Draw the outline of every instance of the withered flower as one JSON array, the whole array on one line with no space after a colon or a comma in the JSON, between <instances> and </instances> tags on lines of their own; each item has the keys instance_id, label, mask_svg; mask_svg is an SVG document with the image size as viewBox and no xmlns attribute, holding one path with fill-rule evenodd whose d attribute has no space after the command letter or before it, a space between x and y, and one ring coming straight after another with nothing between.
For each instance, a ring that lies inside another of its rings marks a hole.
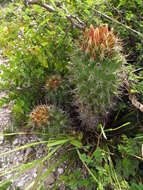
<instances>
[{"instance_id":1,"label":"withered flower","mask_svg":"<svg viewBox=\"0 0 143 190\"><path fill-rule=\"evenodd\" d=\"M94 27L91 23L89 30L86 28L84 35L84 37L83 42L81 46L85 53L90 53L90 60L93 61L96 59L96 55L97 53L103 57L105 56L105 51L110 54L106 54L111 56L115 45L117 45L117 39L114 34L113 31L113 29L109 30L108 25L103 26L99 26L95 28Z\"/></svg>"},{"instance_id":2,"label":"withered flower","mask_svg":"<svg viewBox=\"0 0 143 190\"><path fill-rule=\"evenodd\" d=\"M61 80L59 76L55 75L53 75L52 77L51 75L51 79L50 77L46 82L45 86L46 90L52 89L57 90L55 89L59 88L60 84L61 84Z\"/></svg>"}]
</instances>

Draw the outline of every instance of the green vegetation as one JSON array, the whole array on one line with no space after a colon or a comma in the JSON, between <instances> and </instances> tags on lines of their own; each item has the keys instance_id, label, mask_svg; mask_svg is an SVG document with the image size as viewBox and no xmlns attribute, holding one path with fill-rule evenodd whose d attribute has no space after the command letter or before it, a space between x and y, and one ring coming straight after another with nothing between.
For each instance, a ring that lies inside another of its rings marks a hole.
<instances>
[{"instance_id":1,"label":"green vegetation","mask_svg":"<svg viewBox=\"0 0 143 190\"><path fill-rule=\"evenodd\" d=\"M16 166L4 171L0 176L6 175L17 170L20 175L32 168L39 166L37 176L27 189L38 190L44 190L44 183L47 176L59 166L66 165L65 171L59 177L51 189L56 189L64 182L64 186L71 190L88 190L92 189L103 190L143 190L143 184L143 104L143 73L142 68L143 54L143 37L142 33L143 27L143 4L141 0L114 0L105 1L83 0L64 0L58 1L54 0L50 1L43 0L31 1L16 1L17 0L8 3L0 9L0 47L2 50L2 58L6 60L0 67L0 90L8 92L8 98L1 98L0 105L13 101L12 113L14 129L11 133L5 133L5 137L22 134L18 130L23 126L31 131L31 133L37 133L41 140L18 147L7 152L0 153L0 156L5 156L11 153L41 144L46 144L47 149L47 153L44 157ZM11 185L11 177L9 180L0 182L0 189L6 189ZM46 167L43 173L43 167Z\"/></svg>"}]
</instances>

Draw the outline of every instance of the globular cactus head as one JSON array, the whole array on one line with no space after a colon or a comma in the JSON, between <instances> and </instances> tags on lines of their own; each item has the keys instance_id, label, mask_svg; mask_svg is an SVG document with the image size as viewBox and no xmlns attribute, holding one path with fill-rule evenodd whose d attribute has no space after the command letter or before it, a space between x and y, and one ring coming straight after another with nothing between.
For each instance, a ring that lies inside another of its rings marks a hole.
<instances>
[{"instance_id":1,"label":"globular cactus head","mask_svg":"<svg viewBox=\"0 0 143 190\"><path fill-rule=\"evenodd\" d=\"M74 94L76 104L78 107L81 120L86 124L88 129L90 128L94 129L99 123L105 123L108 114L110 109L112 109L115 104L117 98L120 94L120 87L122 84L122 67L126 62L124 57L121 53L121 46L118 39L114 33L112 28L110 31L107 25L97 27L96 29L91 25L89 31L87 28L83 36L83 39L80 45L82 47L78 49L74 54L71 62L69 66L71 73L71 82L74 87Z\"/></svg>"},{"instance_id":2,"label":"globular cactus head","mask_svg":"<svg viewBox=\"0 0 143 190\"><path fill-rule=\"evenodd\" d=\"M54 75L50 75L47 79L45 85L45 98L48 103L56 105L56 106L63 107L63 105L67 104L69 100L69 90L70 92L69 87L69 85L67 80L62 77L58 74L52 74Z\"/></svg>"},{"instance_id":3,"label":"globular cactus head","mask_svg":"<svg viewBox=\"0 0 143 190\"><path fill-rule=\"evenodd\" d=\"M46 105L38 105L38 106L34 108L32 112L30 114L30 120L34 125L38 127L42 126L44 127L49 123L51 118L50 113L50 107Z\"/></svg>"},{"instance_id":4,"label":"globular cactus head","mask_svg":"<svg viewBox=\"0 0 143 190\"><path fill-rule=\"evenodd\" d=\"M46 131L51 133L52 134L56 134L58 132L64 132L65 128L66 130L68 126L69 128L69 124L68 119L65 114L62 110L56 108L55 106L51 105L37 105L30 114L29 116L30 124L31 125L41 130L42 129Z\"/></svg>"}]
</instances>

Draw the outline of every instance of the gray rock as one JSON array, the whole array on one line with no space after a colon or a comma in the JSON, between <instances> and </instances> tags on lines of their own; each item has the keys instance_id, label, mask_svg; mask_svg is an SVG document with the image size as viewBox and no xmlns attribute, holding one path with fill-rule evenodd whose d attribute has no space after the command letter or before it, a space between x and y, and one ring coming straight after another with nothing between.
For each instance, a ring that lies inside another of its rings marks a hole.
<instances>
[{"instance_id":1,"label":"gray rock","mask_svg":"<svg viewBox=\"0 0 143 190\"><path fill-rule=\"evenodd\" d=\"M19 144L19 140L17 138L13 141L13 145L16 146Z\"/></svg>"},{"instance_id":2,"label":"gray rock","mask_svg":"<svg viewBox=\"0 0 143 190\"><path fill-rule=\"evenodd\" d=\"M58 168L57 170L60 175L64 173L64 169L62 168Z\"/></svg>"},{"instance_id":3,"label":"gray rock","mask_svg":"<svg viewBox=\"0 0 143 190\"><path fill-rule=\"evenodd\" d=\"M45 185L44 183L45 187L49 187L47 186L52 185L55 181L55 177L53 173L52 173L50 174L49 174L45 181Z\"/></svg>"}]
</instances>

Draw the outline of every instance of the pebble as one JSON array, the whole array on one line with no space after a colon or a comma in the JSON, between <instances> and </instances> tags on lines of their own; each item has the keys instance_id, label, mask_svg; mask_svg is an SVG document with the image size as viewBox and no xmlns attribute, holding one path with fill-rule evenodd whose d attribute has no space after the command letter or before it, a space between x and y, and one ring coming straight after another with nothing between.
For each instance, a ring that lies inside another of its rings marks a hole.
<instances>
[{"instance_id":1,"label":"pebble","mask_svg":"<svg viewBox=\"0 0 143 190\"><path fill-rule=\"evenodd\" d=\"M64 169L62 168L58 168L57 170L60 175L64 173Z\"/></svg>"},{"instance_id":2,"label":"pebble","mask_svg":"<svg viewBox=\"0 0 143 190\"><path fill-rule=\"evenodd\" d=\"M13 141L13 145L16 146L19 144L19 140L17 138Z\"/></svg>"},{"instance_id":3,"label":"pebble","mask_svg":"<svg viewBox=\"0 0 143 190\"><path fill-rule=\"evenodd\" d=\"M49 174L45 181L45 187L46 187L53 184L55 181L55 177L53 173L52 173L50 174Z\"/></svg>"}]
</instances>

